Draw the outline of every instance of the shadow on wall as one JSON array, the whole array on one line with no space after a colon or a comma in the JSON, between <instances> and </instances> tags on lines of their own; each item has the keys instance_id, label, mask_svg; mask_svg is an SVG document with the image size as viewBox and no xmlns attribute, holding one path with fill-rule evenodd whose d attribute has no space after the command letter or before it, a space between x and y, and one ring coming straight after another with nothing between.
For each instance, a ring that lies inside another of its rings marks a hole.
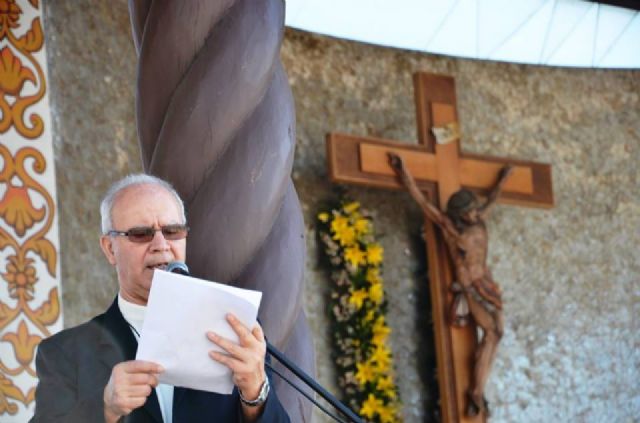
<instances>
[{"instance_id":1,"label":"shadow on wall","mask_svg":"<svg viewBox=\"0 0 640 423\"><path fill-rule=\"evenodd\" d=\"M412 272L415 286L416 304L415 316L416 320L415 327L420 328L420 332L416 337L417 343L418 369L422 382L426 389L422 397L422 409L425 410L424 423L437 423L441 421L439 403L439 392L437 376L437 367L435 345L435 336L432 317L432 308L430 287L428 277L428 269L426 245L423 236L424 229L422 212L409 209L405 215L406 228L410 242L410 250L415 256L416 265Z\"/></svg>"}]
</instances>

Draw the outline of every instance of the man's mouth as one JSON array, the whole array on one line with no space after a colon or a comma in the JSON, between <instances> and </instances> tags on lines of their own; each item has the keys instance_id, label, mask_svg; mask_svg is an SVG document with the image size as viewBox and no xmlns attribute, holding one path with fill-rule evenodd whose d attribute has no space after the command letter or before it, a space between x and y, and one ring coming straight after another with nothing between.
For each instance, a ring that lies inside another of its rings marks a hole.
<instances>
[{"instance_id":1,"label":"man's mouth","mask_svg":"<svg viewBox=\"0 0 640 423\"><path fill-rule=\"evenodd\" d=\"M161 262L163 263L158 263L151 265L147 266L147 268L153 270L157 269L162 270L166 270L168 263L166 262Z\"/></svg>"}]
</instances>

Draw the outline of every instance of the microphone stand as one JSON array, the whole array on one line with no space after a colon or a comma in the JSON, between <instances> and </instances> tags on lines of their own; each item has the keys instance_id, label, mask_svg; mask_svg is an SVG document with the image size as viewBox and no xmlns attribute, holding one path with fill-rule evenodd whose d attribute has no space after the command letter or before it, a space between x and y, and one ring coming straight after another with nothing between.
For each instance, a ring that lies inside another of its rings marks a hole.
<instances>
[{"instance_id":1,"label":"microphone stand","mask_svg":"<svg viewBox=\"0 0 640 423\"><path fill-rule=\"evenodd\" d=\"M346 416L352 423L364 423L363 420L314 380L267 341L267 351L285 367L305 383L309 387L321 396L330 404ZM336 420L341 422L341 420L317 403L313 398L291 382L267 363L270 368L283 379L323 411ZM189 268L185 263L175 261L168 264L166 271L183 275L190 276Z\"/></svg>"},{"instance_id":2,"label":"microphone stand","mask_svg":"<svg viewBox=\"0 0 640 423\"><path fill-rule=\"evenodd\" d=\"M325 389L279 351L271 344L267 340L267 351L285 367L300 379L309 387L323 398L334 407L347 417L354 423L364 423L362 419ZM324 408L320 407L324 412L330 414L335 420L341 421L329 413ZM295 386L281 375L279 374L286 381L295 387ZM311 400L311 398L298 389L301 393ZM312 400L315 404L319 406L316 402Z\"/></svg>"}]
</instances>

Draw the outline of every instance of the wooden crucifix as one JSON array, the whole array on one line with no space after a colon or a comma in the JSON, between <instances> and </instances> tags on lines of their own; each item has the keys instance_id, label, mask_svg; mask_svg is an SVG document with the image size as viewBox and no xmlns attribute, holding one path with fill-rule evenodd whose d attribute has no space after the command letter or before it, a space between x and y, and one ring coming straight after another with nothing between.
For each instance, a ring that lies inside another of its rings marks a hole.
<instances>
[{"instance_id":1,"label":"wooden crucifix","mask_svg":"<svg viewBox=\"0 0 640 423\"><path fill-rule=\"evenodd\" d=\"M463 187L485 196L497 180L500 169L509 164L513 166L512 173L504 185L499 201L509 204L548 208L553 207L553 198L550 165L533 162L461 153L459 140L455 135L445 142L435 139L432 128L457 128L455 86L453 77L416 72L414 80L419 145L410 145L396 141L331 133L327 137L327 154L330 178L334 182L395 189L405 189L389 164L388 154L393 153L401 157L407 169L415 178L419 189L439 207L443 208L451 195ZM473 324L463 327L453 326L449 320L449 306L452 300L451 286L454 281L454 272L442 235L430 221L425 220L425 234L433 315L441 409L443 422L476 422L487 421L484 413L472 418L465 415L465 395L471 383L473 355L478 341L476 328Z\"/></svg>"}]
</instances>

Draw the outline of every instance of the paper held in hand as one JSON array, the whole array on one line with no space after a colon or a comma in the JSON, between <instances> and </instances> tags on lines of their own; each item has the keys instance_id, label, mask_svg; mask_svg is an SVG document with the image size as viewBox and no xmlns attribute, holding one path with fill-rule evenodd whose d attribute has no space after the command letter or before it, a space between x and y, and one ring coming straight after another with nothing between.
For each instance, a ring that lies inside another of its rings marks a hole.
<instances>
[{"instance_id":1,"label":"paper held in hand","mask_svg":"<svg viewBox=\"0 0 640 423\"><path fill-rule=\"evenodd\" d=\"M163 366L165 370L159 377L160 383L225 394L231 394L233 387L231 371L225 366L211 359L208 353L212 350L223 351L206 337L206 331L212 331L234 342L238 342L238 337L227 322L225 316L232 312L247 328L252 328L256 324L257 314L262 296L262 292L243 289L168 272L156 270L153 277L145 318L139 342L136 359L154 362Z\"/></svg>"}]
</instances>

